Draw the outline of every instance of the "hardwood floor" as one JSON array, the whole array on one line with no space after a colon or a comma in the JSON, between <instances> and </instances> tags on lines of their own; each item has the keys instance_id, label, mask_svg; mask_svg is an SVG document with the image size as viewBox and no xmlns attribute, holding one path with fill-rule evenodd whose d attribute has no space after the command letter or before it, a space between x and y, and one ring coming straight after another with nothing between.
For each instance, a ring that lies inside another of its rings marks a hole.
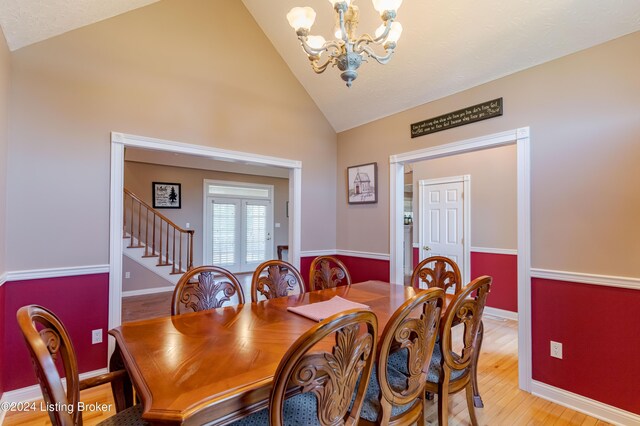
<instances>
[{"instance_id":1,"label":"hardwood floor","mask_svg":"<svg viewBox=\"0 0 640 426\"><path fill-rule=\"evenodd\" d=\"M485 325L485 337L479 365L479 386L486 408L476 409L479 425L591 425L604 426L609 424L604 422L534 396L518 389L517 384L517 322L508 320L503 320L487 316L484 321ZM450 397L449 424L453 426L470 424L464 391ZM4 425L47 425L51 424L46 413L41 412L31 413L21 413L9 412L5 420ZM81 398L87 403L99 402L113 405L110 388L106 385L82 393ZM426 413L427 424L437 425L437 396ZM85 416L85 425L95 425L112 413L94 413L90 416ZM158 306L157 311L165 315L165 308ZM146 308L150 314L154 312L150 304ZM169 302L172 293L167 293Z\"/></svg>"}]
</instances>

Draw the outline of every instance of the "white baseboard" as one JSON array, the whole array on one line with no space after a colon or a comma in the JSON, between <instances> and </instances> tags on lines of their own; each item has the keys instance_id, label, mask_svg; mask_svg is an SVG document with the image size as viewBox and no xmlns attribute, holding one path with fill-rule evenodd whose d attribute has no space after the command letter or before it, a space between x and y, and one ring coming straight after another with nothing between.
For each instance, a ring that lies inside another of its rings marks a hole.
<instances>
[{"instance_id":1,"label":"white baseboard","mask_svg":"<svg viewBox=\"0 0 640 426\"><path fill-rule=\"evenodd\" d=\"M531 390L532 394L555 403L610 423L623 426L636 425L640 425L640 415L626 411L562 389L554 387L538 381L532 380Z\"/></svg>"},{"instance_id":2,"label":"white baseboard","mask_svg":"<svg viewBox=\"0 0 640 426\"><path fill-rule=\"evenodd\" d=\"M7 272L0 274L0 288L7 280Z\"/></svg>"},{"instance_id":3,"label":"white baseboard","mask_svg":"<svg viewBox=\"0 0 640 426\"><path fill-rule=\"evenodd\" d=\"M109 273L109 264L105 265L98 265L73 267L55 268L33 270L15 271L6 272L6 281L17 281L37 279L53 278L74 276Z\"/></svg>"},{"instance_id":4,"label":"white baseboard","mask_svg":"<svg viewBox=\"0 0 640 426\"><path fill-rule=\"evenodd\" d=\"M609 276L585 273L572 272L531 268L531 278L538 278L569 282L624 288L640 290L640 278L630 277Z\"/></svg>"},{"instance_id":5,"label":"white baseboard","mask_svg":"<svg viewBox=\"0 0 640 426\"><path fill-rule=\"evenodd\" d=\"M5 406L1 403L11 403L28 402L42 399L42 392L39 384L10 391L4 392L0 401L0 406ZM79 376L80 380L86 379L108 373L107 367L102 369L96 370L80 374ZM0 424L3 424L6 413L5 409L0 409ZM66 386L66 380L64 377L62 380L64 386Z\"/></svg>"},{"instance_id":6,"label":"white baseboard","mask_svg":"<svg viewBox=\"0 0 640 426\"><path fill-rule=\"evenodd\" d=\"M173 292L175 288L174 286L167 286L165 287L161 287L146 289L126 291L122 291L122 297L138 296L143 295L153 294L165 292Z\"/></svg>"},{"instance_id":7,"label":"white baseboard","mask_svg":"<svg viewBox=\"0 0 640 426\"><path fill-rule=\"evenodd\" d=\"M484 314L492 315L493 316L510 320L518 321L518 313L501 309L485 306L484 310Z\"/></svg>"}]
</instances>

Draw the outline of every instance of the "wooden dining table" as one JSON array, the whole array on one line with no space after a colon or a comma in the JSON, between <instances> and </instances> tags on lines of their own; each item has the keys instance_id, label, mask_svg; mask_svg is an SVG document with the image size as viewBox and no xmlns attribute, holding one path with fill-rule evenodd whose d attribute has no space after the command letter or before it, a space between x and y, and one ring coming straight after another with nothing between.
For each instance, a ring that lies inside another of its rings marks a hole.
<instances>
[{"instance_id":1,"label":"wooden dining table","mask_svg":"<svg viewBox=\"0 0 640 426\"><path fill-rule=\"evenodd\" d=\"M117 342L111 365L124 364L143 405L143 418L153 424L225 424L267 407L274 373L285 353L295 340L316 323L311 320L289 311L288 307L324 301L336 296L367 305L377 316L381 334L392 313L404 302L416 294L417 289L378 281L369 281L342 287L311 292L304 294L198 312L126 323L109 331ZM447 303L452 299L453 295L447 295Z\"/></svg>"}]
</instances>

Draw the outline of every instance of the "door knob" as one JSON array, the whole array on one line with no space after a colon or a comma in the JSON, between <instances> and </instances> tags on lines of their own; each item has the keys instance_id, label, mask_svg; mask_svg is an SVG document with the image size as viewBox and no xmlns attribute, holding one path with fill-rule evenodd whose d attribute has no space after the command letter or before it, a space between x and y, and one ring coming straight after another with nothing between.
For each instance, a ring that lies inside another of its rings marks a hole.
<instances>
[{"instance_id":1,"label":"door knob","mask_svg":"<svg viewBox=\"0 0 640 426\"><path fill-rule=\"evenodd\" d=\"M267 233L266 240L271 240L271 236L270 233Z\"/></svg>"},{"instance_id":2,"label":"door knob","mask_svg":"<svg viewBox=\"0 0 640 426\"><path fill-rule=\"evenodd\" d=\"M428 251L429 251L432 249L428 246L423 246L423 250Z\"/></svg>"}]
</instances>

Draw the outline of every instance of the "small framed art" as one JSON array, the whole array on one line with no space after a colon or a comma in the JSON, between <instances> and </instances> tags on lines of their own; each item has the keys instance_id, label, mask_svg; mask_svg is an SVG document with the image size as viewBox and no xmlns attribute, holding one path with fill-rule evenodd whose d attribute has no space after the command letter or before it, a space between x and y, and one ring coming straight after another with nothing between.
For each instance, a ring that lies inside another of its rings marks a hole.
<instances>
[{"instance_id":1,"label":"small framed art","mask_svg":"<svg viewBox=\"0 0 640 426\"><path fill-rule=\"evenodd\" d=\"M178 209L181 208L181 183L152 182L153 200L153 208L174 208Z\"/></svg>"},{"instance_id":2,"label":"small framed art","mask_svg":"<svg viewBox=\"0 0 640 426\"><path fill-rule=\"evenodd\" d=\"M348 189L348 204L366 204L377 203L377 164L377 162L348 167L347 169Z\"/></svg>"}]
</instances>

